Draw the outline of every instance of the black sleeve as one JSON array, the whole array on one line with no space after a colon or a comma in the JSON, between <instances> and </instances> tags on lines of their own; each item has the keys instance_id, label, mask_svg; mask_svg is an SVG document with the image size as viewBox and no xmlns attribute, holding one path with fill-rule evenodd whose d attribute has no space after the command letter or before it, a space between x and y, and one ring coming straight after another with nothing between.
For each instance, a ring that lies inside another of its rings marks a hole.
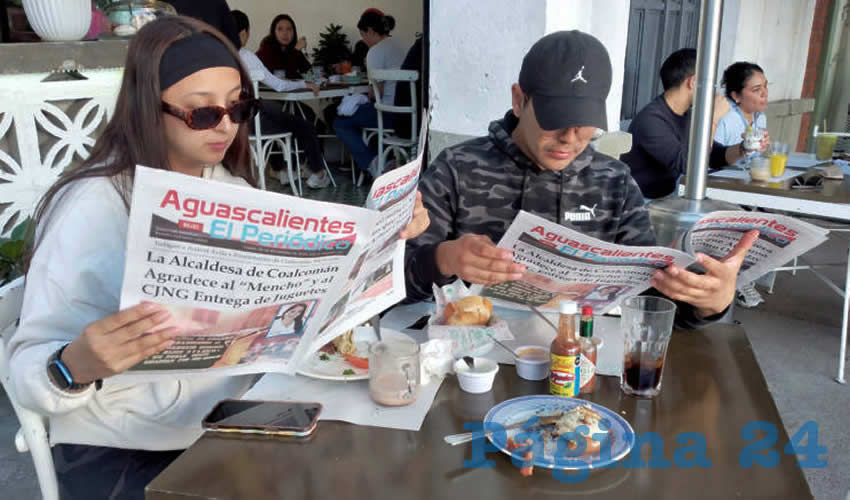
<instances>
[{"instance_id":1,"label":"black sleeve","mask_svg":"<svg viewBox=\"0 0 850 500\"><path fill-rule=\"evenodd\" d=\"M709 160L709 167L716 169L722 168L728 166L728 162L726 160L726 153L727 147L723 145L716 141L714 141L711 150Z\"/></svg>"},{"instance_id":2,"label":"black sleeve","mask_svg":"<svg viewBox=\"0 0 850 500\"><path fill-rule=\"evenodd\" d=\"M436 261L436 248L441 242L456 238L454 222L458 200L456 180L450 167L451 157L450 149L446 149L440 154L422 176L419 185L423 203L429 213L430 225L421 235L407 242L405 256L405 275L407 299L411 301L428 300L432 295L432 285L442 286L453 281L454 277L443 276L438 269Z\"/></svg>"},{"instance_id":3,"label":"black sleeve","mask_svg":"<svg viewBox=\"0 0 850 500\"><path fill-rule=\"evenodd\" d=\"M633 144L639 144L642 149L659 164L663 165L665 170L669 172L668 177L675 178L686 173L687 167L688 143L675 140L674 125L656 114L648 114L638 123L632 123L630 129L634 137Z\"/></svg>"}]
</instances>

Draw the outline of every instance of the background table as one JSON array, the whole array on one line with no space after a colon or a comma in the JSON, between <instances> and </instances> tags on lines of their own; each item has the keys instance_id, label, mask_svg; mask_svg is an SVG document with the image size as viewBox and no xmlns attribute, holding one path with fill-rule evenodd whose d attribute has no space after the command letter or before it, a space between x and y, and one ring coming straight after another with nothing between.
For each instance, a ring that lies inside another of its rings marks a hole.
<instances>
[{"instance_id":1,"label":"background table","mask_svg":"<svg viewBox=\"0 0 850 500\"><path fill-rule=\"evenodd\" d=\"M822 188L817 190L801 190L791 189L792 179L779 182L754 182L748 179L714 178L709 174L706 193L707 198L748 206L791 212L803 215L836 219L845 223L850 222L850 176L845 176L843 180L833 180L825 179ZM805 269L811 271L832 290L844 299L843 303L841 335L836 382L845 383L845 362L848 328L848 308L850 308L850 280L850 247L848 247L845 281L843 289L819 271L815 265L784 267L776 270L790 270ZM789 163L801 160L809 155L794 154L789 157ZM684 195L684 178L679 187L679 194ZM837 229L844 232L849 229ZM799 169L801 174L806 170Z\"/></svg>"},{"instance_id":2,"label":"background table","mask_svg":"<svg viewBox=\"0 0 850 500\"><path fill-rule=\"evenodd\" d=\"M666 499L697 498L812 498L796 457L782 453L788 438L742 327L717 324L697 332L676 332L671 342L660 396L653 400L636 399L621 394L616 377L601 377L590 399L622 414L639 434L651 431L659 433L664 441L664 457L670 461L679 445L674 438L682 432L699 432L706 436L711 468L628 469L623 467L593 472L583 483L567 484L557 481L549 470L536 469L532 478L523 478L505 455L493 452L486 456L495 463L493 468L465 468L462 461L471 459L471 443L453 447L442 442L445 435L463 431L463 422L481 421L487 410L500 401L520 395L547 393L547 383L519 380L512 367L502 365L492 392L478 396L461 392L454 378L445 381L419 433L353 425L336 422L321 422L312 439L303 442L273 438L235 438L206 434L147 487L147 500L192 499L400 499L484 498L489 500L586 494L601 499L643 498ZM741 429L752 421L766 421L777 427L778 438L772 448L781 454L780 464L773 468L743 468L739 463L739 454L749 442L741 437ZM650 458L649 445L640 451L644 460Z\"/></svg>"}]
</instances>

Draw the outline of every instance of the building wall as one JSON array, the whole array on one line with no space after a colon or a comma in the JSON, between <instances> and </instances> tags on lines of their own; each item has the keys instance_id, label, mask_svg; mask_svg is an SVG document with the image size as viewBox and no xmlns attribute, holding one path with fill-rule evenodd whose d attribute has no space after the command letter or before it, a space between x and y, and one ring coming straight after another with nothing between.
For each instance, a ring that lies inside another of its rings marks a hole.
<instances>
[{"instance_id":1,"label":"building wall","mask_svg":"<svg viewBox=\"0 0 850 500\"><path fill-rule=\"evenodd\" d=\"M502 116L510 107L510 86L517 81L523 57L534 42L546 34L557 30L578 29L594 34L607 46L612 59L614 81L607 105L609 129L618 129L628 21L628 0L597 0L591 3L584 0L490 0L485 3L477 0L431 0L431 59L430 94L433 105L431 128L431 155L467 137L485 135L490 121Z\"/></svg>"},{"instance_id":2,"label":"building wall","mask_svg":"<svg viewBox=\"0 0 850 500\"><path fill-rule=\"evenodd\" d=\"M262 0L227 0L230 8L244 11L251 21L251 37L248 43L248 48L255 51L263 37L268 34L269 25L275 16L282 13L289 14L296 22L299 36L305 36L308 43L308 54L317 46L320 34L331 23L340 24L348 36L352 46L360 39L356 25L362 12L367 8L374 7L395 18L396 26L392 34L405 49L411 46L415 39L415 33L423 31L423 0L316 0L305 2L287 2L286 4Z\"/></svg>"}]
</instances>

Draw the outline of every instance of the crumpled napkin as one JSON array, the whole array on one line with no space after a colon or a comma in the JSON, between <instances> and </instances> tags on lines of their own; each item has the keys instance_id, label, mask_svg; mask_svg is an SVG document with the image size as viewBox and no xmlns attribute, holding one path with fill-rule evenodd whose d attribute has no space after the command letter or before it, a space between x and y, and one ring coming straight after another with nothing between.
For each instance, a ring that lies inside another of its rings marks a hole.
<instances>
[{"instance_id":1,"label":"crumpled napkin","mask_svg":"<svg viewBox=\"0 0 850 500\"><path fill-rule=\"evenodd\" d=\"M369 102L368 96L364 94L354 94L352 95L348 95L343 98L337 109L339 116L352 116L360 105Z\"/></svg>"},{"instance_id":2,"label":"crumpled napkin","mask_svg":"<svg viewBox=\"0 0 850 500\"><path fill-rule=\"evenodd\" d=\"M432 378L440 379L453 372L454 357L452 355L452 341L448 339L432 339L420 345L420 382L423 386L429 384Z\"/></svg>"}]
</instances>

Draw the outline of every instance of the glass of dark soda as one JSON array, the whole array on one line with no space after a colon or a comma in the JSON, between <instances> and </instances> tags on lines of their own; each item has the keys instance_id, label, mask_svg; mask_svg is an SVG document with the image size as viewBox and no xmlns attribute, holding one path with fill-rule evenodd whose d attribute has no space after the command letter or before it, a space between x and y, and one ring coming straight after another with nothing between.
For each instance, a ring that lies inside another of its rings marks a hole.
<instances>
[{"instance_id":1,"label":"glass of dark soda","mask_svg":"<svg viewBox=\"0 0 850 500\"><path fill-rule=\"evenodd\" d=\"M624 334L624 360L620 383L622 391L631 396L650 398L657 396L661 389L664 362L669 341L671 336L676 307L672 301L659 297L639 296L626 299L622 304L621 328Z\"/></svg>"}]
</instances>

